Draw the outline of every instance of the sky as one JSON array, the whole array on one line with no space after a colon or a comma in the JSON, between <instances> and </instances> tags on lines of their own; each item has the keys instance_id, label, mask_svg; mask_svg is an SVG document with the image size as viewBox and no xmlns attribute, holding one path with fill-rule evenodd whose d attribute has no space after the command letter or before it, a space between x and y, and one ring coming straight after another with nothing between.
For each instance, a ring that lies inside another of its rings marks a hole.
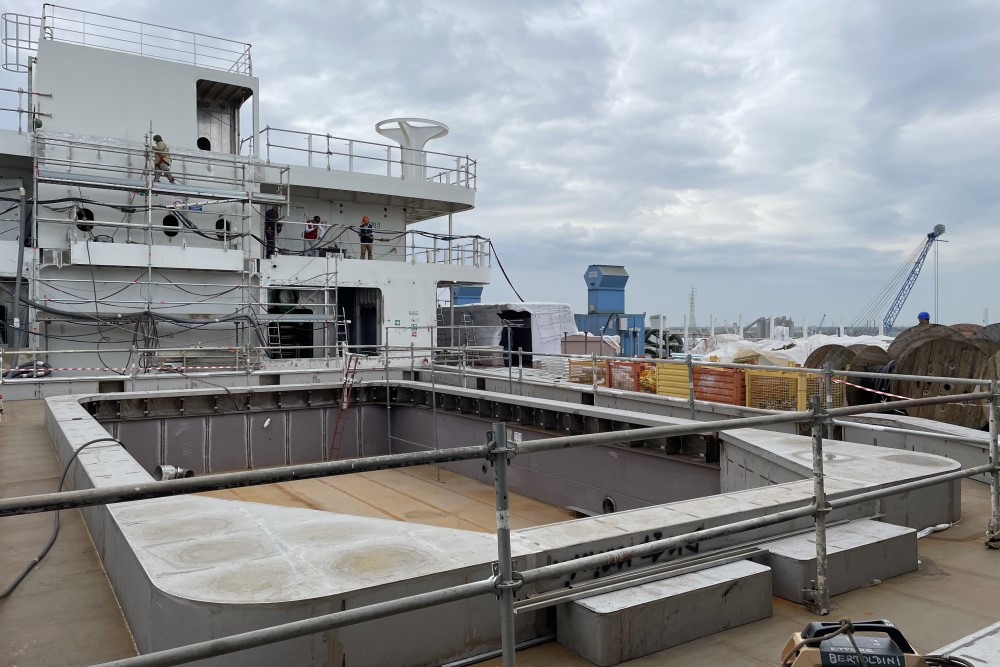
<instances>
[{"instance_id":1,"label":"sky","mask_svg":"<svg viewBox=\"0 0 1000 667\"><path fill-rule=\"evenodd\" d=\"M834 2L817 0L705 1L367 1L120 2L90 0L87 10L249 42L260 87L261 124L384 143L373 127L379 120L397 117L431 118L449 125L450 134L427 145L430 150L469 156L477 161L476 208L455 217L456 232L490 237L516 291L527 301L567 302L578 312L586 312L585 271L590 264L624 265L630 276L625 299L628 312L663 313L672 327L683 324L694 291L696 324L724 326L780 314L809 325L853 322L912 262L913 254L937 223L948 229L931 253L897 323L909 326L923 309L941 323L1000 321L1000 234L995 232L1000 202L1000 3L987 0ZM483 300L518 300L498 270ZM4 11L40 16L41 3L6 0ZM25 85L4 71L0 87ZM422 228L443 232L443 223L428 222Z\"/></svg>"}]
</instances>

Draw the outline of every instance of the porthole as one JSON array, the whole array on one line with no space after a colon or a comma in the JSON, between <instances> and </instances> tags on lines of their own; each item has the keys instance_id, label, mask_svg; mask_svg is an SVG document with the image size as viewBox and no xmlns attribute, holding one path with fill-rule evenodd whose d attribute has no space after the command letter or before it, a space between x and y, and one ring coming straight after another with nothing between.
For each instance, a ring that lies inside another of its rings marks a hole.
<instances>
[{"instance_id":1,"label":"porthole","mask_svg":"<svg viewBox=\"0 0 1000 667\"><path fill-rule=\"evenodd\" d=\"M211 151L211 142L209 138L203 136L198 138L196 144L198 149L205 151Z\"/></svg>"},{"instance_id":2,"label":"porthole","mask_svg":"<svg viewBox=\"0 0 1000 667\"><path fill-rule=\"evenodd\" d=\"M219 218L216 222L215 229L216 227L216 235L219 240L223 240L232 235L232 230L230 221L224 218Z\"/></svg>"},{"instance_id":3,"label":"porthole","mask_svg":"<svg viewBox=\"0 0 1000 667\"><path fill-rule=\"evenodd\" d=\"M87 222L91 222L95 220L94 212L88 208L78 208L75 215L77 221L84 221L77 223L77 227L80 231L89 232L94 228L94 224L86 224Z\"/></svg>"},{"instance_id":4,"label":"porthole","mask_svg":"<svg viewBox=\"0 0 1000 667\"><path fill-rule=\"evenodd\" d=\"M608 514L616 512L616 504L613 498L607 495L602 502L602 507L603 513Z\"/></svg>"},{"instance_id":5,"label":"porthole","mask_svg":"<svg viewBox=\"0 0 1000 667\"><path fill-rule=\"evenodd\" d=\"M179 220L172 214L167 214L162 220L162 226L165 227L179 228ZM168 237L175 237L178 233L178 229L164 229L163 232Z\"/></svg>"}]
</instances>

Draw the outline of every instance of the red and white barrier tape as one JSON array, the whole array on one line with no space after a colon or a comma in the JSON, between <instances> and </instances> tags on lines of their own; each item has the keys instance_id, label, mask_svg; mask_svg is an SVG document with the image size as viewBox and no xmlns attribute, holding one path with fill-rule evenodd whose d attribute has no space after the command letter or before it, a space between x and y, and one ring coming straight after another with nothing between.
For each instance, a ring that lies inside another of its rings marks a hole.
<instances>
[{"instance_id":1,"label":"red and white barrier tape","mask_svg":"<svg viewBox=\"0 0 1000 667\"><path fill-rule=\"evenodd\" d=\"M880 391L848 382L848 381L839 379L834 376L833 381L836 383L842 384L853 387L876 394L902 400L911 400L910 397L902 396Z\"/></svg>"},{"instance_id":2,"label":"red and white barrier tape","mask_svg":"<svg viewBox=\"0 0 1000 667\"><path fill-rule=\"evenodd\" d=\"M910 397L902 396L880 391L865 387L835 378L833 378L834 382L847 385L853 387L879 395L902 400L914 400ZM956 402L948 405L974 406L983 405L980 403ZM955 397L960 394L954 394Z\"/></svg>"}]
</instances>

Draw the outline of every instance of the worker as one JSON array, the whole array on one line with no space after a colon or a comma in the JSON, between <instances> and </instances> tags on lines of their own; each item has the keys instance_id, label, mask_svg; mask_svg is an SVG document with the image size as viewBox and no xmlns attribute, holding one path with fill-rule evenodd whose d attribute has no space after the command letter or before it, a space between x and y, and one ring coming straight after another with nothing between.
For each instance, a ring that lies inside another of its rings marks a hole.
<instances>
[{"instance_id":1,"label":"worker","mask_svg":"<svg viewBox=\"0 0 1000 667\"><path fill-rule=\"evenodd\" d=\"M171 160L168 147L160 134L153 135L153 143L152 147L153 151L154 173L154 177L153 182L159 182L161 174L165 174L171 184L175 183L175 179L170 170Z\"/></svg>"},{"instance_id":2,"label":"worker","mask_svg":"<svg viewBox=\"0 0 1000 667\"><path fill-rule=\"evenodd\" d=\"M320 217L317 215L310 220L307 219L303 233L303 255L308 256L316 256L316 247L319 243L319 240L325 235L325 229Z\"/></svg>"},{"instance_id":3,"label":"worker","mask_svg":"<svg viewBox=\"0 0 1000 667\"><path fill-rule=\"evenodd\" d=\"M279 212L277 208L272 206L267 209L265 213L265 223L264 227L265 243L265 254L266 258L271 258L275 252L275 244L278 225Z\"/></svg>"},{"instance_id":4,"label":"worker","mask_svg":"<svg viewBox=\"0 0 1000 667\"><path fill-rule=\"evenodd\" d=\"M363 216L361 224L357 232L359 236L361 252L360 253L360 259L364 259L373 260L373 244L374 240L373 231L374 227L370 222L368 216Z\"/></svg>"},{"instance_id":5,"label":"worker","mask_svg":"<svg viewBox=\"0 0 1000 667\"><path fill-rule=\"evenodd\" d=\"M930 324L930 316L928 312L924 311L918 313L917 317L918 321L918 325L926 325Z\"/></svg>"}]
</instances>

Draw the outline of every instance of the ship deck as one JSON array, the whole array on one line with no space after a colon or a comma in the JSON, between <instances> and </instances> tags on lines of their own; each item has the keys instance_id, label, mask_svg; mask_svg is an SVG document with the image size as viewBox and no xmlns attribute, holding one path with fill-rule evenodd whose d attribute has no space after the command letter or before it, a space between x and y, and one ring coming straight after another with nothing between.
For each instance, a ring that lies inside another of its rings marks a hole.
<instances>
[{"instance_id":1,"label":"ship deck","mask_svg":"<svg viewBox=\"0 0 1000 667\"><path fill-rule=\"evenodd\" d=\"M1000 552L985 550L982 539L990 510L988 486L967 480L962 483L963 519L949 529L919 540L920 570L834 598L829 620L883 618L894 621L917 647L928 652L999 620L996 601L1000 594ZM62 529L53 550L9 599L0 602L0 665L86 665L136 654L130 635L79 511L62 512ZM213 496L324 510L485 532L494 531L494 488L431 466L217 492ZM775 598L773 617L625 663L631 665L689 664L776 665L786 638L815 618L800 606ZM10 497L52 491L58 481L60 469L42 422L42 401L8 402L0 431L0 497ZM40 514L2 519L0 527L0 584L5 586L38 551L51 533L52 516ZM563 520L572 516L567 510L512 494L512 527L516 529ZM518 652L519 665L590 665L555 642ZM479 664L500 665L499 657Z\"/></svg>"}]
</instances>

